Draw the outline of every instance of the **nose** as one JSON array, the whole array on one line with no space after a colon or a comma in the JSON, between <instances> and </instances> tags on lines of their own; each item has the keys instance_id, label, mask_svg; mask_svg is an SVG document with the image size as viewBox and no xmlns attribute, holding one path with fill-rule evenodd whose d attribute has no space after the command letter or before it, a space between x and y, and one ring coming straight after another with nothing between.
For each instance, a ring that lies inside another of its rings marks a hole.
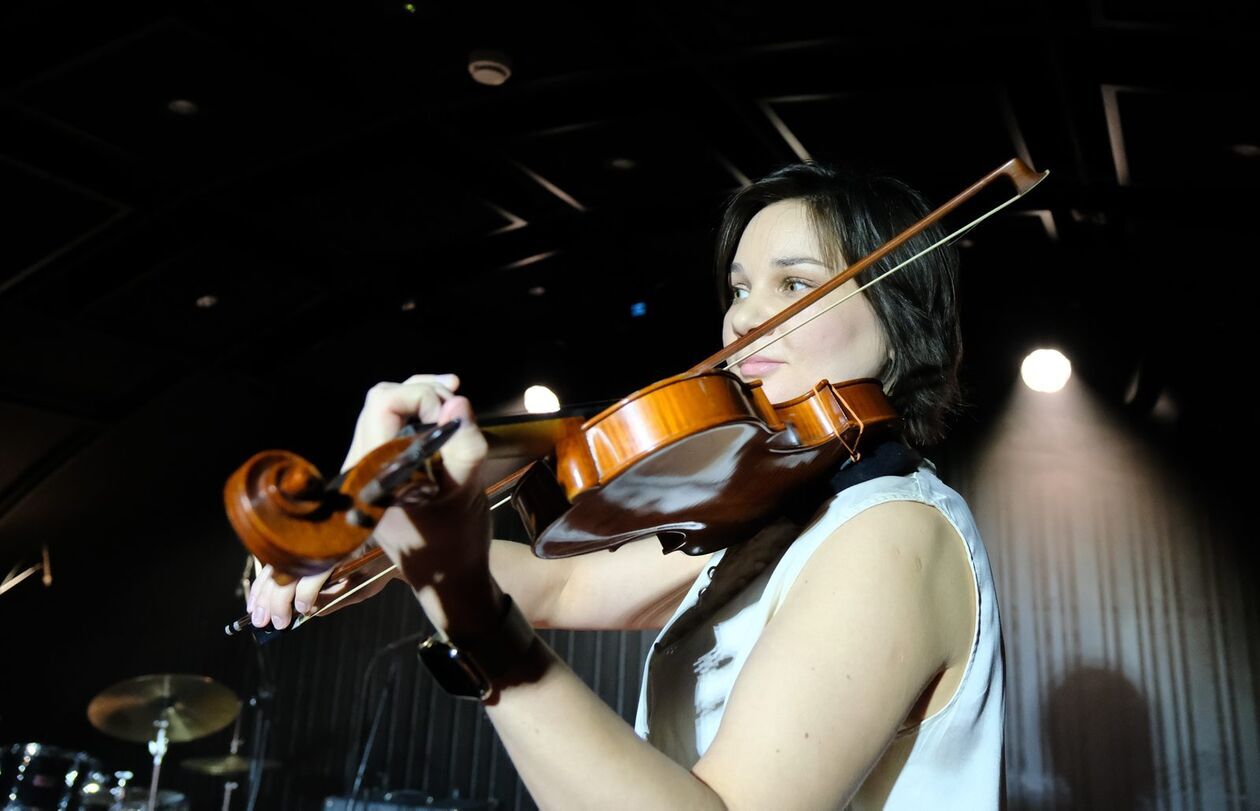
<instances>
[{"instance_id":1,"label":"nose","mask_svg":"<svg viewBox=\"0 0 1260 811\"><path fill-rule=\"evenodd\" d=\"M741 337L778 313L771 296L753 290L744 299L733 302L731 306L730 325L736 337Z\"/></svg>"}]
</instances>

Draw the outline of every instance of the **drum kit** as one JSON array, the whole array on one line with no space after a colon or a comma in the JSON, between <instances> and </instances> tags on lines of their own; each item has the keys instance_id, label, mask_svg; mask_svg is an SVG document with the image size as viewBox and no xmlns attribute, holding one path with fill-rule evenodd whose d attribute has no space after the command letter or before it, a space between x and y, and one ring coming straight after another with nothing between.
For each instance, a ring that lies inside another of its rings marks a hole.
<instances>
[{"instance_id":1,"label":"drum kit","mask_svg":"<svg viewBox=\"0 0 1260 811\"><path fill-rule=\"evenodd\" d=\"M229 755L189 759L180 764L186 769L225 780L222 809L228 811L239 777L277 766L276 762L239 756L241 702L232 690L204 676L176 674L153 674L122 681L99 693L88 705L88 719L100 732L130 742L147 744L153 766L149 787L131 785L134 775L131 771L107 771L98 759L87 754L38 743L15 743L0 750L0 810L32 809L64 811L186 811L191 807L183 793L159 788L160 770L169 745L192 741L215 733L236 722Z\"/></svg>"}]
</instances>

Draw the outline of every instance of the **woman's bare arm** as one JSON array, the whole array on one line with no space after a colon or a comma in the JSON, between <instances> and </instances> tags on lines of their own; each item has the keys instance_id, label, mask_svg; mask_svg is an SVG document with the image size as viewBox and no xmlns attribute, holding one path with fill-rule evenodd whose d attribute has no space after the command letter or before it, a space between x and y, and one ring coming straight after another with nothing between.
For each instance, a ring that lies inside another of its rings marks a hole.
<instances>
[{"instance_id":1,"label":"woman's bare arm","mask_svg":"<svg viewBox=\"0 0 1260 811\"><path fill-rule=\"evenodd\" d=\"M600 552L559 560L537 559L528 545L497 540L491 543L491 573L504 591L510 594L535 627L598 630L631 629L662 627L711 556L690 556L680 553L663 554L659 543L654 536L624 545L614 552Z\"/></svg>"}]
</instances>

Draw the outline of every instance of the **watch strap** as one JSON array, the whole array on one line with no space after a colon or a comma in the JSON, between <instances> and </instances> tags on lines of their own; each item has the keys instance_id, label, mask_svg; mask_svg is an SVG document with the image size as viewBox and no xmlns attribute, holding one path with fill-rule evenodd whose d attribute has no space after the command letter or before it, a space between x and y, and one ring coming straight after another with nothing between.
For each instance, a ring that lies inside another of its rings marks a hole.
<instances>
[{"instance_id":1,"label":"watch strap","mask_svg":"<svg viewBox=\"0 0 1260 811\"><path fill-rule=\"evenodd\" d=\"M535 679L523 678L522 665L530 661L539 640L533 628L510 596L505 594L501 616L496 628L487 633L465 638L443 638L436 634L421 642L418 655L440 686L455 697L479 700L488 703L503 686ZM538 668L523 668L531 673Z\"/></svg>"}]
</instances>

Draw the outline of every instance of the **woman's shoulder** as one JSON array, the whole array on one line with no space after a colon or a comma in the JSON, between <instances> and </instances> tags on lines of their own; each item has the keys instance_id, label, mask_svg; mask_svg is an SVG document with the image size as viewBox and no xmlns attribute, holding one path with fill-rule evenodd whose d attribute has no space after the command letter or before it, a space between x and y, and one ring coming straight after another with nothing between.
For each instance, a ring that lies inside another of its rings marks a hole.
<instances>
[{"instance_id":1,"label":"woman's shoulder","mask_svg":"<svg viewBox=\"0 0 1260 811\"><path fill-rule=\"evenodd\" d=\"M917 489L887 488L859 509L846 515L843 521L820 523L816 529L814 546L845 544L880 544L893 543L901 546L929 548L940 544L941 539L952 539L955 535L953 524L931 499L907 497L921 495Z\"/></svg>"},{"instance_id":2,"label":"woman's shoulder","mask_svg":"<svg viewBox=\"0 0 1260 811\"><path fill-rule=\"evenodd\" d=\"M837 493L821 506L814 517L781 557L772 576L772 589L784 595L821 547L851 546L850 555L878 553L878 547L893 545L921 556L953 547L960 535L965 537L971 516L962 498L940 480L932 463L924 459L919 467L907 475L872 478Z\"/></svg>"},{"instance_id":3,"label":"woman's shoulder","mask_svg":"<svg viewBox=\"0 0 1260 811\"><path fill-rule=\"evenodd\" d=\"M950 498L944 486L929 468L921 468L914 473L904 476L888 476L871 479L837 493L825 502L786 551L780 562L780 568L798 569L822 544L856 535L867 536L873 532L880 536L893 535L920 537L935 537L943 534L952 535L956 525L947 504Z\"/></svg>"}]
</instances>

